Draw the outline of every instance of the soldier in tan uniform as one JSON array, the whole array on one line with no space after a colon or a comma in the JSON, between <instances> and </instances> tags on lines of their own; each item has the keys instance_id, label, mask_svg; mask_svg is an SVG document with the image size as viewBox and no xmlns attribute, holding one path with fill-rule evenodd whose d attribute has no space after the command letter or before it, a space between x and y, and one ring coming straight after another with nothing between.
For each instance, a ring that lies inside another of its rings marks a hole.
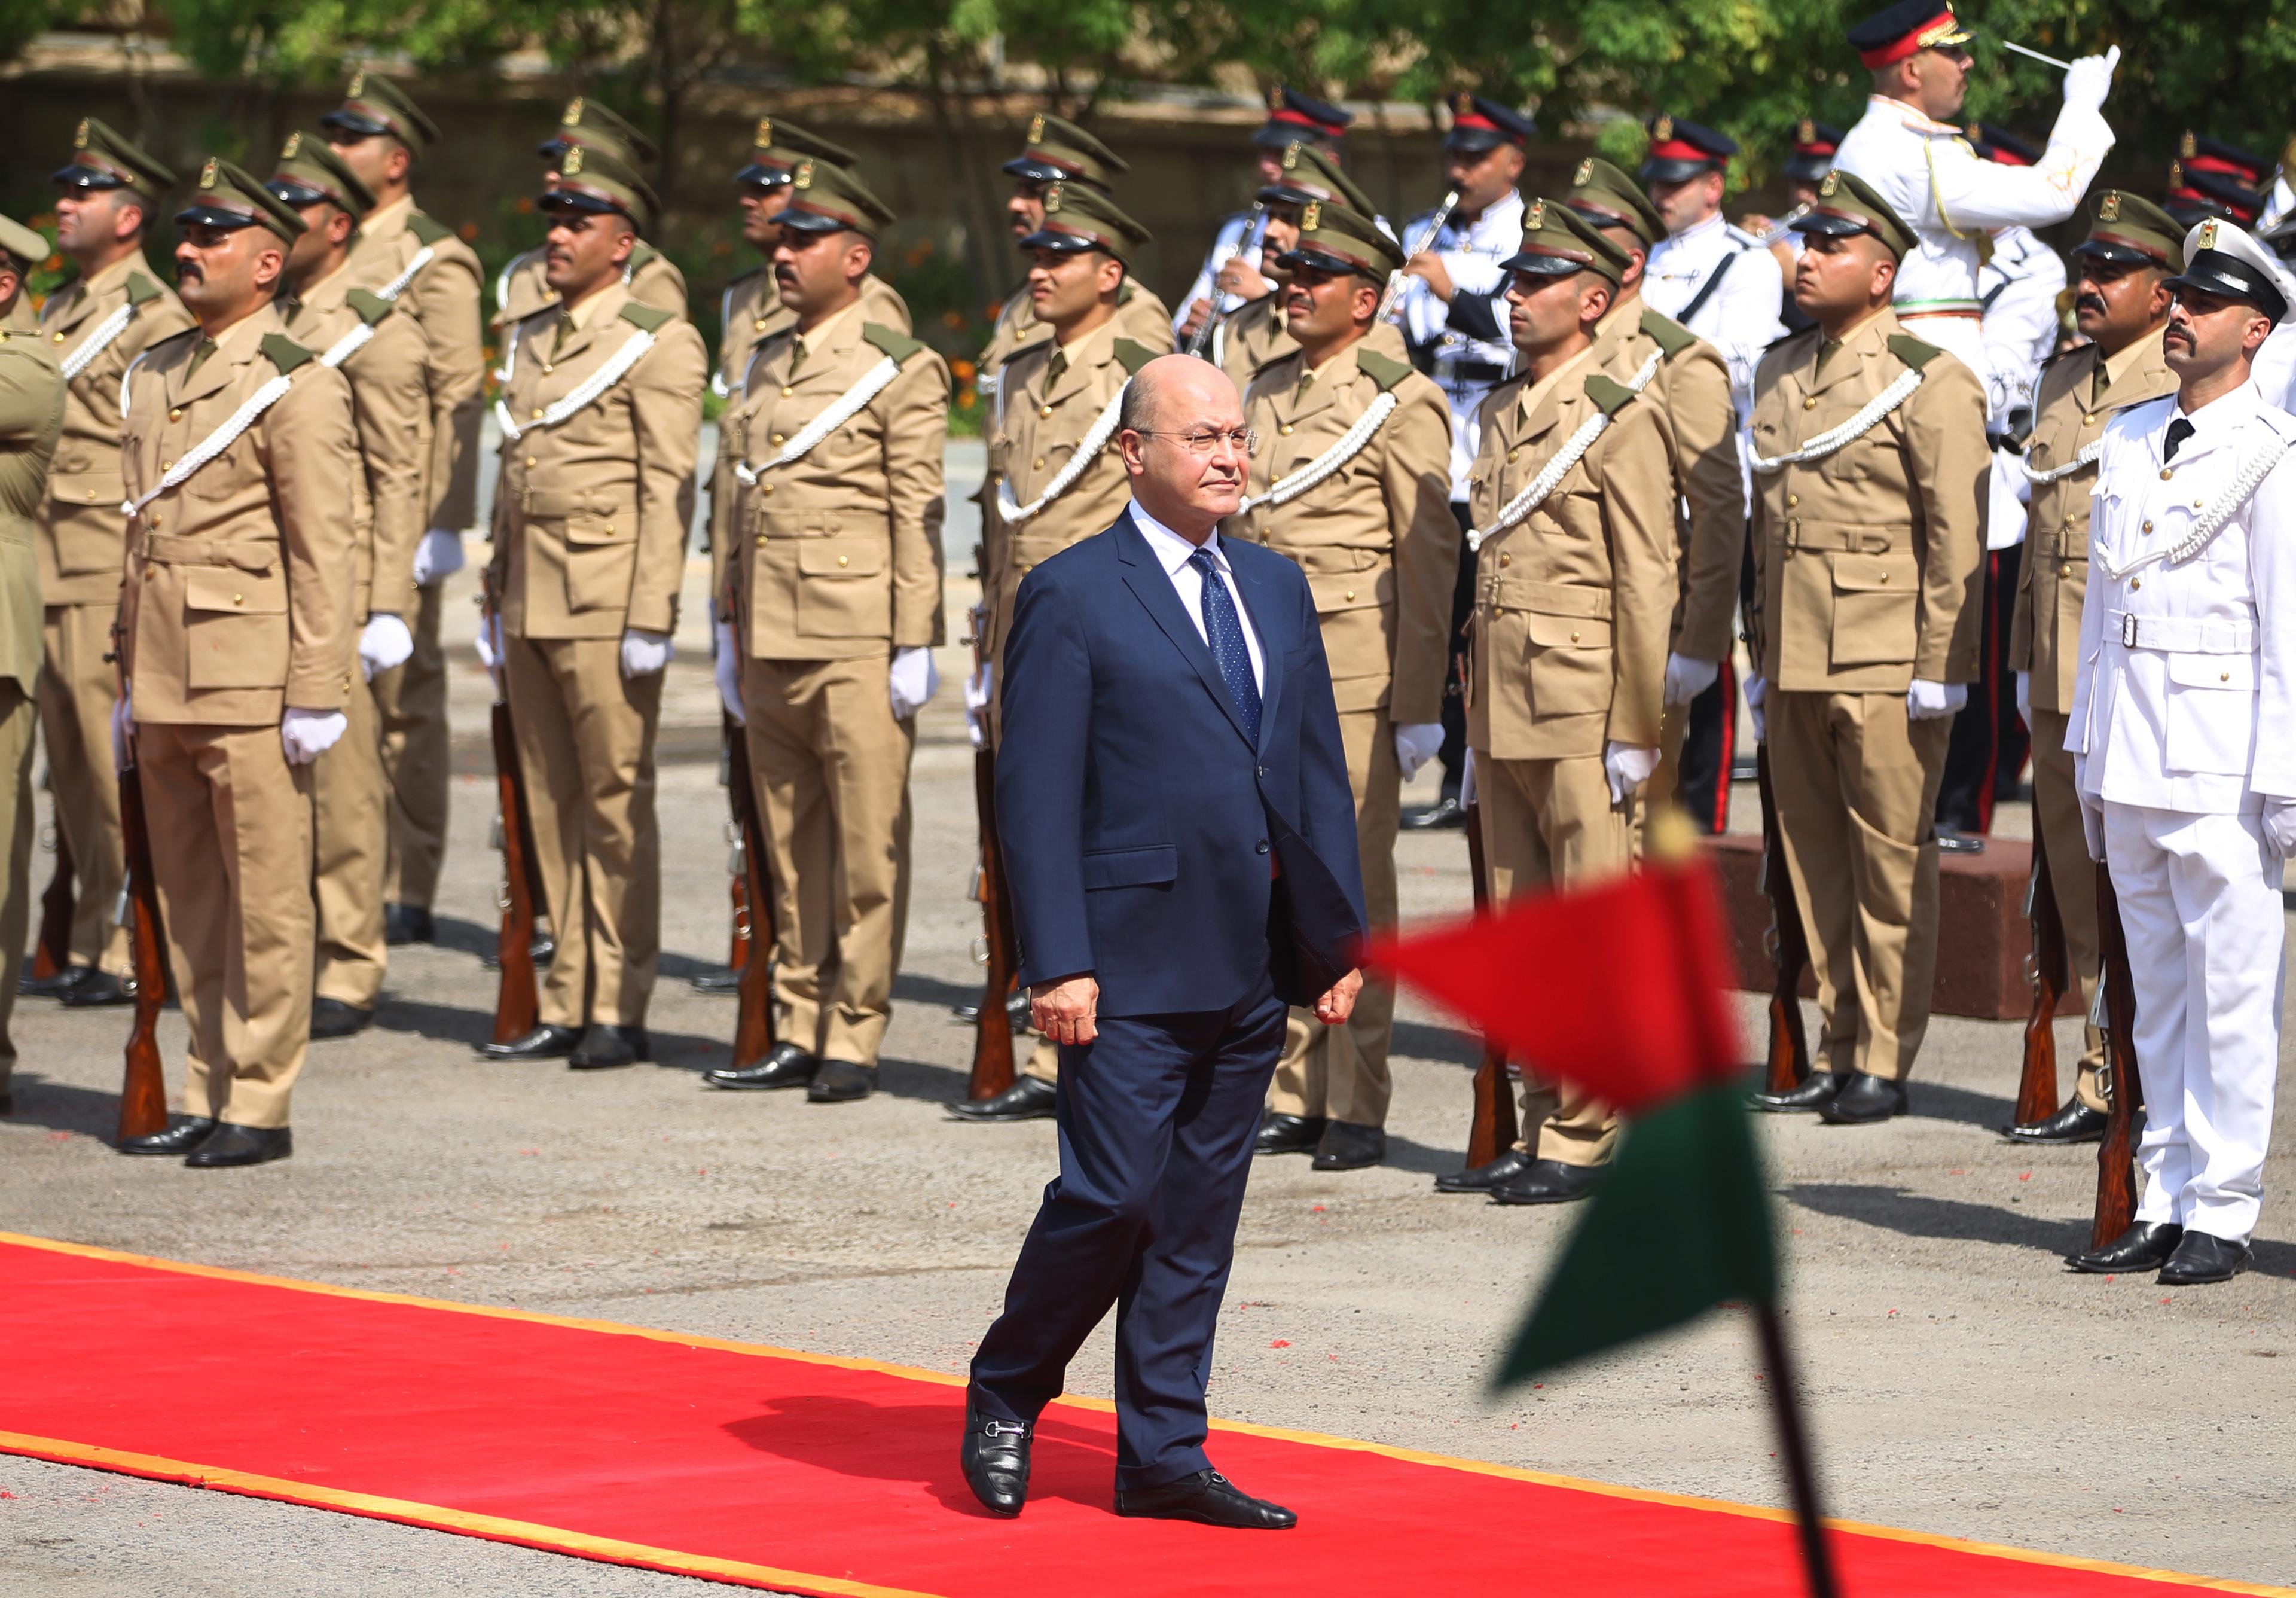
<instances>
[{"instance_id":1,"label":"soldier in tan uniform","mask_svg":"<svg viewBox=\"0 0 2296 1598\"><path fill-rule=\"evenodd\" d=\"M741 403L723 419L737 457L739 549L720 602L719 657L742 663L738 685L720 677L729 712L744 720L776 897L774 988L780 1043L752 1068L709 1074L716 1086L765 1088L805 1086L813 1102L857 1100L874 1090L907 891L908 774L917 712L937 688L930 647L940 630L940 534L948 367L927 345L865 317L861 287L890 213L852 173L811 157L795 167L774 264L780 297L796 319L757 348Z\"/></svg>"},{"instance_id":2,"label":"soldier in tan uniform","mask_svg":"<svg viewBox=\"0 0 2296 1598\"><path fill-rule=\"evenodd\" d=\"M1628 254L1562 203L1539 199L1526 206L1521 250L1501 262L1520 375L1493 391L1481 408L1479 452L1471 479L1469 544L1478 554L1466 728L1494 906L1522 892L1591 883L1629 869L1636 804L1659 759L1665 661L1677 594L1676 510L1663 404L1603 373L1596 329L1616 297ZM1526 1078L1512 1174L1480 1171L1498 1202L1525 1205L1570 1201L1588 1192L1616 1138L1611 1109L1573 1084L1543 1089Z\"/></svg>"},{"instance_id":3,"label":"soldier in tan uniform","mask_svg":"<svg viewBox=\"0 0 2296 1598\"><path fill-rule=\"evenodd\" d=\"M351 617L359 628L358 665L345 699L348 734L313 764L312 783L316 960L311 1035L317 1039L353 1035L372 1021L387 969L383 890L388 843L387 783L372 681L381 671L406 661L410 635L406 621L418 605L414 561L425 530L424 492L431 433L425 340L414 318L372 290L356 285L352 258L358 221L373 209L373 194L321 139L291 134L266 187L305 224L290 250L280 309L291 337L345 375L350 387L363 470L349 475L355 565Z\"/></svg>"},{"instance_id":4,"label":"soldier in tan uniform","mask_svg":"<svg viewBox=\"0 0 2296 1598\"><path fill-rule=\"evenodd\" d=\"M692 512L707 352L691 324L636 300L625 268L659 202L634 170L604 152L578 144L563 155L559 184L537 201L553 223L546 250L554 301L506 331L497 413L503 430L490 584L498 603L498 642L541 880L556 941L534 1032L484 1050L498 1059L566 1058L578 1070L626 1066L651 1055L644 1023L659 962L660 877L653 749Z\"/></svg>"},{"instance_id":5,"label":"soldier in tan uniform","mask_svg":"<svg viewBox=\"0 0 2296 1598\"><path fill-rule=\"evenodd\" d=\"M2027 550L2014 605L2008 663L2017 674L2018 705L2031 729L2036 843L2046 852L2070 968L2085 1003L2093 999L2101 955L2098 910L2070 756L2063 747L2078 665L2082 608L2088 577L2089 525L2102 435L2114 415L2124 408L2177 391L2177 379L2166 366L2163 338L2173 294L2165 281L2184 269L2183 232L2160 206L2124 191L2106 190L2093 197L2090 234L2074 251L2079 271L2074 306L2077 325L2089 341L2044 367L2035 399L2035 421L2021 463L2031 484ZM2097 1081L2103 1057L2102 1033L2089 1026L2072 1096L2054 1116L2007 1130L2013 1142L2052 1144L2095 1141L2103 1136L2108 1106Z\"/></svg>"},{"instance_id":6,"label":"soldier in tan uniform","mask_svg":"<svg viewBox=\"0 0 2296 1598\"><path fill-rule=\"evenodd\" d=\"M1764 1109L1819 1108L1829 1124L1877 1124L1906 1110L1906 1080L1927 1026L1938 941L1939 851L1932 821L1952 718L1977 674L1977 628L1988 465L1982 383L1959 360L1902 332L1890 304L1898 260L1915 243L1914 233L1864 181L1838 170L1824 178L1816 204L1792 225L1807 240L1795 277L1795 301L1817 325L1772 347L1757 369L1751 439L1757 596L1748 630L1757 673L1746 691L1769 754L1783 850L1809 943L1822 1013L1821 1064L1800 1090L1754 1098Z\"/></svg>"},{"instance_id":7,"label":"soldier in tan uniform","mask_svg":"<svg viewBox=\"0 0 2296 1598\"><path fill-rule=\"evenodd\" d=\"M45 668L37 695L57 824L71 853L78 885L69 967L54 978L27 989L81 1005L123 1003L131 996L128 936L111 918L125 874L117 786L112 771L109 720L117 688L112 636L127 537L120 515L120 378L136 355L191 325L191 317L144 254L156 205L176 179L168 169L95 118L78 124L71 161L54 175L59 248L78 268L77 278L47 300L38 327L67 382L65 423L34 526L44 611Z\"/></svg>"},{"instance_id":8,"label":"soldier in tan uniform","mask_svg":"<svg viewBox=\"0 0 2296 1598\"><path fill-rule=\"evenodd\" d=\"M353 237L349 268L352 283L389 302L421 333L428 410L421 477L422 534L414 554L413 604L400 619L410 635L401 639L388 627L362 642L362 655L373 667L371 686L388 788L388 848L384 870L385 931L388 943L428 942L447 830L449 755L446 664L440 633L445 580L463 565L463 533L474 523L484 375L480 262L469 244L414 205L411 174L421 155L439 142L438 129L394 83L363 72L354 77L343 104L321 118L333 152L375 198Z\"/></svg>"},{"instance_id":9,"label":"soldier in tan uniform","mask_svg":"<svg viewBox=\"0 0 2296 1598\"><path fill-rule=\"evenodd\" d=\"M1449 507L1450 417L1443 391L1399 357L1374 348L1379 302L1405 255L1366 210L1311 198L1301 207L1292 245L1278 259L1291 352L1259 368L1244 396L1244 417L1255 437L1244 503L1224 534L1271 547L1302 565L1316 605L1353 792L1369 927L1376 930L1396 923L1395 850L1402 784L1438 751L1459 537ZM1311 1152L1316 1170L1362 1169L1384 1158L1393 988L1366 981L1347 1023L1327 1027L1305 1009L1292 1010L1256 1152Z\"/></svg>"},{"instance_id":10,"label":"soldier in tan uniform","mask_svg":"<svg viewBox=\"0 0 2296 1598\"><path fill-rule=\"evenodd\" d=\"M7 625L0 633L0 1116L12 1113L12 1075L16 1055L9 1030L29 925L31 850L35 824L33 782L37 684L43 663L39 572L35 553L34 520L45 493L50 461L62 430L64 381L48 344L12 317L23 301L26 277L47 255L47 243L36 230L0 215L0 617Z\"/></svg>"},{"instance_id":11,"label":"soldier in tan uniform","mask_svg":"<svg viewBox=\"0 0 2296 1598\"><path fill-rule=\"evenodd\" d=\"M1044 192L1045 227L1021 242L1033 262L1027 280L1036 317L1053 333L1014 356L991 403L987 490L1004 532L984 576L981 613L977 618L983 664L967 696L977 741L995 737L994 711L1003 689L1003 649L1021 581L1037 563L1112 525L1130 499L1130 482L1114 442L1119 400L1132 375L1160 353L1118 332L1118 305L1132 259L1151 235L1102 192L1086 184L1054 183ZM951 1107L962 1120L998 1122L1051 1116L1054 1112L1058 1048L1040 1034L1013 1088L987 1100Z\"/></svg>"},{"instance_id":12,"label":"soldier in tan uniform","mask_svg":"<svg viewBox=\"0 0 2296 1598\"><path fill-rule=\"evenodd\" d=\"M578 95L566 104L556 132L537 148L537 156L545 163L544 191L558 186L565 156L578 146L603 152L639 175L660 161L654 143L619 114L593 99ZM548 282L548 244L544 244L512 259L496 277L495 325L504 327L557 304L560 292ZM655 246L640 240L623 267L623 284L632 299L683 320L688 316L687 288L681 270Z\"/></svg>"},{"instance_id":13,"label":"soldier in tan uniform","mask_svg":"<svg viewBox=\"0 0 2296 1598\"><path fill-rule=\"evenodd\" d=\"M120 1145L126 1153L185 1156L193 1166L250 1166L291 1154L290 1094L306 1056L312 992L311 763L341 737L355 662L354 553L343 485L358 466L349 391L344 376L287 335L274 301L302 221L247 172L212 158L204 166L176 252L180 292L200 326L147 351L128 372L122 449L129 542L119 624L119 737L132 741L170 962L191 1041L181 1124Z\"/></svg>"}]
</instances>

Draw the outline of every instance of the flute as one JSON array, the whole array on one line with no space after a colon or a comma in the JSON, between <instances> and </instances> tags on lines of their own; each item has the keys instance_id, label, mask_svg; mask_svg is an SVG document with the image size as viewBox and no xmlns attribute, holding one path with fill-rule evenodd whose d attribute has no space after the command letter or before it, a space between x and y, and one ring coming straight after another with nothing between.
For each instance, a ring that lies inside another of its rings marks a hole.
<instances>
[{"instance_id":1,"label":"flute","mask_svg":"<svg viewBox=\"0 0 2296 1598\"><path fill-rule=\"evenodd\" d=\"M1459 200L1458 192L1455 189L1447 191L1429 227L1415 250L1406 250L1406 256L1426 250L1439 235L1456 207ZM1382 294L1374 320L1389 318L1406 280L1406 274L1399 269L1391 273Z\"/></svg>"},{"instance_id":2,"label":"flute","mask_svg":"<svg viewBox=\"0 0 2296 1598\"><path fill-rule=\"evenodd\" d=\"M1809 202L1799 202L1780 220L1759 237L1758 243L1766 248L1784 241L1792 232L1792 225L1808 213L1813 209Z\"/></svg>"},{"instance_id":3,"label":"flute","mask_svg":"<svg viewBox=\"0 0 2296 1598\"><path fill-rule=\"evenodd\" d=\"M1220 301L1227 296L1218 288L1218 268L1214 269L1213 292L1206 316L1188 342L1185 353L1201 358L1210 358L1206 353L1216 328L1226 313L1220 309ZM1267 222L1266 201L1255 200L1251 209L1251 218L1235 252L1226 259L1232 259L1249 251L1255 253L1264 240Z\"/></svg>"}]
</instances>

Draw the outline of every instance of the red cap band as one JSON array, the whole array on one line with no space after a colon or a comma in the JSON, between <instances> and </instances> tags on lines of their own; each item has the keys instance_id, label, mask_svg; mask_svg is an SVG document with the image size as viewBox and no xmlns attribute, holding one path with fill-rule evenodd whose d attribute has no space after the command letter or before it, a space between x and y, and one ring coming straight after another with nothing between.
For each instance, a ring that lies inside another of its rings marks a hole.
<instances>
[{"instance_id":1,"label":"red cap band","mask_svg":"<svg viewBox=\"0 0 2296 1598\"><path fill-rule=\"evenodd\" d=\"M1869 69L1879 68L1910 57L1944 36L1961 31L1949 7L1889 45L1874 50L1859 52L1861 62Z\"/></svg>"},{"instance_id":2,"label":"red cap band","mask_svg":"<svg viewBox=\"0 0 2296 1598\"><path fill-rule=\"evenodd\" d=\"M1649 159L1699 162L1720 162L1725 159L1681 139L1669 139L1652 144L1648 152Z\"/></svg>"}]
</instances>

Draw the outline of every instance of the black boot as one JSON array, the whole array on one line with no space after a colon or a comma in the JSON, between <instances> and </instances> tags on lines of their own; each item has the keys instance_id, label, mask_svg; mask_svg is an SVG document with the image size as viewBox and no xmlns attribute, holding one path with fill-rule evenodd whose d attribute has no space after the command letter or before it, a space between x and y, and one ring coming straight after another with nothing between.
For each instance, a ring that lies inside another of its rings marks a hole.
<instances>
[{"instance_id":1,"label":"black boot","mask_svg":"<svg viewBox=\"0 0 2296 1598\"><path fill-rule=\"evenodd\" d=\"M219 1124L215 1117L188 1117L162 1131L123 1141L116 1146L122 1154L154 1156L181 1156L194 1150L214 1134Z\"/></svg>"}]
</instances>

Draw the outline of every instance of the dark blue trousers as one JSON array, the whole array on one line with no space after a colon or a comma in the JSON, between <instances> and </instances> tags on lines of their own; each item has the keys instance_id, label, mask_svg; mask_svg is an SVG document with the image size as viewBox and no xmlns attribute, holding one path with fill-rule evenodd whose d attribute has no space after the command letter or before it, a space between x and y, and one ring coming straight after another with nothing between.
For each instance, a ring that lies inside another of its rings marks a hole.
<instances>
[{"instance_id":1,"label":"dark blue trousers","mask_svg":"<svg viewBox=\"0 0 2296 1598\"><path fill-rule=\"evenodd\" d=\"M971 1367L974 1397L985 1414L1029 1423L1063 1389L1067 1365L1112 1304L1117 1311L1115 1392L1119 1420L1118 1487L1135 1490L1168 1483L1208 1468L1206 1392L1214 1337L1263 1103L1284 1038L1287 1009L1264 976L1249 997L1228 1010L1101 1018L1095 1043L1061 1049L1057 1117L1061 1165L1017 1258L1001 1315L984 1336Z\"/></svg>"}]
</instances>

